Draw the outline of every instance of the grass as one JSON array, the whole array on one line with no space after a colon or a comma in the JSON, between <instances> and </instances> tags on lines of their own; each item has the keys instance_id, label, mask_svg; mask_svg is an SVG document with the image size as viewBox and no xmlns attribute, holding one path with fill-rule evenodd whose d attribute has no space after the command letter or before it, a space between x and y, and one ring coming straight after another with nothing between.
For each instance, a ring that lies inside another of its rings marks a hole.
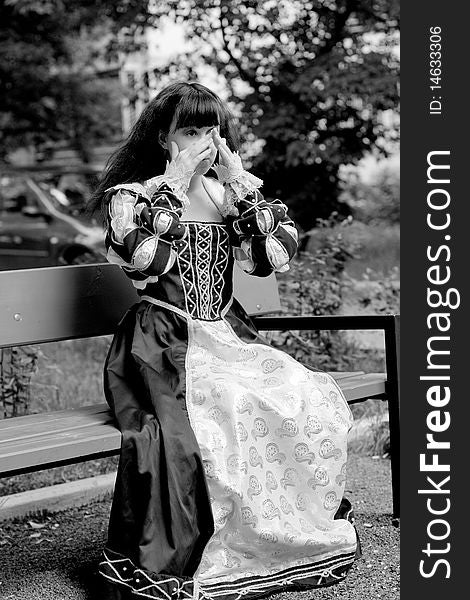
<instances>
[{"instance_id":1,"label":"grass","mask_svg":"<svg viewBox=\"0 0 470 600\"><path fill-rule=\"evenodd\" d=\"M389 446L390 434L389 430L387 402L382 400L372 399L350 406L354 416L355 424L350 434L348 441L348 453L353 455L364 456L388 456L389 452Z\"/></svg>"}]
</instances>

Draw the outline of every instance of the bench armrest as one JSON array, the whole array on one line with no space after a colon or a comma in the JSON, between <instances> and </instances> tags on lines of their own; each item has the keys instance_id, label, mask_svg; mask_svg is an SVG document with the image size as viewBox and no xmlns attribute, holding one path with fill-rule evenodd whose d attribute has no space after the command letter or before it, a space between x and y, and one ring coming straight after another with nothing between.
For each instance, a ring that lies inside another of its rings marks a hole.
<instances>
[{"instance_id":1,"label":"bench armrest","mask_svg":"<svg viewBox=\"0 0 470 600\"><path fill-rule=\"evenodd\" d=\"M399 315L391 314L389 315L321 315L309 316L311 315L294 316L254 317L253 320L258 328L264 330L293 330L297 329L308 330L399 330Z\"/></svg>"}]
</instances>

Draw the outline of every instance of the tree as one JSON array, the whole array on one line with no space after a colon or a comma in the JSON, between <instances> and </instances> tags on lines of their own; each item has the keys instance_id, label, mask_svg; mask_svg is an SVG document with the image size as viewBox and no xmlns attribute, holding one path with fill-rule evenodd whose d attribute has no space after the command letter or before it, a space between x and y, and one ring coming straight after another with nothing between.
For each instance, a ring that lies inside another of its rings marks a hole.
<instances>
[{"instance_id":1,"label":"tree","mask_svg":"<svg viewBox=\"0 0 470 600\"><path fill-rule=\"evenodd\" d=\"M397 109L398 97L397 86L398 60L395 54L399 21L397 0L202 0L196 3L182 0L166 0L156 4L154 15L157 23L160 16L169 14L185 25L194 46L184 59L180 56L168 70L181 76L202 59L225 77L230 90L230 100L240 108L245 136L262 140L262 152L253 158L253 168L265 181L264 192L271 197L279 196L290 205L297 221L305 229L310 229L319 217L326 218L334 209L347 216L350 208L339 200L340 188L339 167L343 164L354 164L373 149L386 156L390 143L396 142L397 132L383 120L383 114ZM246 85L246 95L240 96L240 79Z\"/></svg>"},{"instance_id":2,"label":"tree","mask_svg":"<svg viewBox=\"0 0 470 600\"><path fill-rule=\"evenodd\" d=\"M97 89L98 81L90 69L74 69L79 31L91 31L97 22L107 34L100 34L105 43L101 49L109 58L119 50L130 51L135 41L133 33L147 26L159 27L162 18L172 17L184 27L191 42L190 49L157 73L163 83L166 74L177 78L194 77L201 62L214 69L226 82L230 101L240 115L242 135L258 152L251 157L253 170L265 180L264 192L269 197L280 197L289 205L296 220L305 230L309 230L318 218L326 218L335 210L346 216L350 207L340 199L340 165L356 163L371 150L384 155L397 139L396 127L385 118L398 109L398 59L395 53L398 38L399 0L197 0L117 0L111 3L104 0L79 0L71 4L59 0L7 0L0 4L0 111L1 145L9 147L29 140L34 144L67 136L77 147L85 147L89 141L110 134L108 106L114 95L106 89ZM93 50L88 58L91 65L95 58ZM116 35L128 30L129 36Z\"/></svg>"},{"instance_id":3,"label":"tree","mask_svg":"<svg viewBox=\"0 0 470 600\"><path fill-rule=\"evenodd\" d=\"M100 139L107 138L119 131L118 95L114 86L96 74L96 61L104 61L109 55L113 36L126 21L122 18L124 5L133 3L121 1L110 3L99 0L79 0L70 4L59 0L4 0L0 5L0 137L1 158L17 147L26 146L39 147L46 142L66 140L79 152L83 159L87 159L89 145ZM131 5L125 19L131 19L135 13Z\"/></svg>"}]
</instances>

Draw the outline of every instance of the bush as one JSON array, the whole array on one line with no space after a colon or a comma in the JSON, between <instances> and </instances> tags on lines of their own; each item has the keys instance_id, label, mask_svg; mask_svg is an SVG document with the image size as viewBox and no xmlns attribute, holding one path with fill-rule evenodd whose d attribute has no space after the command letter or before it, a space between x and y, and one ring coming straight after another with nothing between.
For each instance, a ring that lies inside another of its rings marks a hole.
<instances>
[{"instance_id":1,"label":"bush","mask_svg":"<svg viewBox=\"0 0 470 600\"><path fill-rule=\"evenodd\" d=\"M39 348L35 346L26 346L22 347L15 347L0 349L0 400L2 407L2 414L0 418L14 417L27 414L29 410L30 400L30 385L32 376L37 372L37 365L40 354Z\"/></svg>"},{"instance_id":2,"label":"bush","mask_svg":"<svg viewBox=\"0 0 470 600\"><path fill-rule=\"evenodd\" d=\"M346 268L348 262L357 258L356 253L361 246L348 234L353 225L352 220L348 219L338 224L334 218L327 221L320 221L318 235L310 235L309 252L302 252L292 261L290 270L278 277L283 313L295 315L323 315L346 314L345 307L351 306L354 313L365 311L369 314L386 314L398 312L399 287L398 268L393 268L386 274L378 274L368 268L360 281L347 276ZM384 352L373 348L364 348L350 335L342 331L321 331L284 332L273 333L271 339L273 344L287 351L302 363L326 370L353 371L383 371Z\"/></svg>"},{"instance_id":3,"label":"bush","mask_svg":"<svg viewBox=\"0 0 470 600\"><path fill-rule=\"evenodd\" d=\"M398 267L394 267L388 273L377 278L377 273L371 269L367 269L360 280L355 279L348 276L344 279L342 287L343 293L347 291L350 296L354 297L357 304L372 314L390 314L399 312L400 282L399 280Z\"/></svg>"},{"instance_id":4,"label":"bush","mask_svg":"<svg viewBox=\"0 0 470 600\"><path fill-rule=\"evenodd\" d=\"M290 270L279 276L279 289L283 312L295 315L329 315L338 314L342 305L342 276L346 261L354 255L356 244L350 241L345 241L341 229L336 227L336 219L334 214L330 219L319 221L319 227L324 230L318 246L312 251L301 252L291 263ZM344 342L342 332L319 331L281 332L272 335L271 340L273 344L286 350L299 361L322 369L339 370L343 363L342 359ZM342 222L346 227L350 221L346 220Z\"/></svg>"},{"instance_id":5,"label":"bush","mask_svg":"<svg viewBox=\"0 0 470 600\"><path fill-rule=\"evenodd\" d=\"M385 164L377 169L370 183L366 183L358 177L356 173L351 173L343 183L343 189L339 199L351 207L354 218L364 223L376 225L391 224L398 224L400 220L400 184L398 167L389 164Z\"/></svg>"}]
</instances>

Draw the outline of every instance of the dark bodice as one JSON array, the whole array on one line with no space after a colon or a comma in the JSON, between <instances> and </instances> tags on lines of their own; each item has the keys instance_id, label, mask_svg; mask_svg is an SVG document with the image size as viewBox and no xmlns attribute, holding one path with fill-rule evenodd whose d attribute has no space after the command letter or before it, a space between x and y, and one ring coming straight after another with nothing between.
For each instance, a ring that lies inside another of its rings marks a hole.
<instances>
[{"instance_id":1,"label":"dark bodice","mask_svg":"<svg viewBox=\"0 0 470 600\"><path fill-rule=\"evenodd\" d=\"M231 302L233 289L233 255L225 223L194 222L184 222L189 232L184 239L174 243L177 255L175 262L169 271L159 277L157 283L148 283L144 290L139 290L139 295L148 296L171 305L187 313L194 318L208 320L220 319L225 309Z\"/></svg>"},{"instance_id":2,"label":"dark bodice","mask_svg":"<svg viewBox=\"0 0 470 600\"><path fill-rule=\"evenodd\" d=\"M286 207L277 198L268 204L258 190L249 188L249 173L243 172L247 190L240 182L224 186L213 187L213 201L226 222L180 221L184 211L184 201L163 176L148 180L154 182L120 184L108 190L106 243L108 260L120 266L132 280L142 298L174 310L181 311L195 319L217 320L223 317L232 300L233 284L232 279L234 258L243 271L259 277L267 276L274 271L282 272L288 269L288 262L296 252L298 235L293 223L286 214Z\"/></svg>"}]
</instances>

